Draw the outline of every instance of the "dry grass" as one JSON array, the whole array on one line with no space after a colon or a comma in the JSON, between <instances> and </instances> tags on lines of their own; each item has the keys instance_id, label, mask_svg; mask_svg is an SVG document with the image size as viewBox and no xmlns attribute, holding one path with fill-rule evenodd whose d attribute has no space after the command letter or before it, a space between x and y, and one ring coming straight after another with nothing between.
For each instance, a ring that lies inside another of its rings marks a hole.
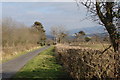
<instances>
[{"instance_id":1,"label":"dry grass","mask_svg":"<svg viewBox=\"0 0 120 80\"><path fill-rule=\"evenodd\" d=\"M59 44L55 45L57 46L61 47L59 46L63 47L64 45L65 48L69 48L67 47L74 49L72 48L76 49L80 49L78 48L82 49L80 48L87 49L100 50L102 51L103 50L109 47L111 45L109 44L104 44L96 43L98 44L87 43L83 43L78 45L77 46L69 44ZM112 51L112 48L111 49Z\"/></svg>"},{"instance_id":2,"label":"dry grass","mask_svg":"<svg viewBox=\"0 0 120 80\"><path fill-rule=\"evenodd\" d=\"M72 46L77 46L85 48L88 47L86 48L98 49L102 50L108 47L109 47L110 44L108 43L93 43L95 44L91 43L79 43L81 44L77 43L76 45L73 44L75 43L69 45Z\"/></svg>"},{"instance_id":3,"label":"dry grass","mask_svg":"<svg viewBox=\"0 0 120 80\"><path fill-rule=\"evenodd\" d=\"M2 53L1 58L2 56L1 62L5 62L19 56L24 54L30 51L40 48L42 46L38 46L34 47L36 46L32 47L34 46L28 48L27 46L26 49L24 45L24 47L20 46L22 47L18 46L20 47L6 47L5 49L5 46L2 50Z\"/></svg>"}]
</instances>

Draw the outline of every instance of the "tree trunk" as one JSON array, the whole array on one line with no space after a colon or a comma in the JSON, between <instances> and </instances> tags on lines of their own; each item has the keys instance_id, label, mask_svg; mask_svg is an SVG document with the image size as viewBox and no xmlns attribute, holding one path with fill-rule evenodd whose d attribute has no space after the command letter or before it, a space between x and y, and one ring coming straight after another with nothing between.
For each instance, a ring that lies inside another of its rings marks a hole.
<instances>
[{"instance_id":1,"label":"tree trunk","mask_svg":"<svg viewBox=\"0 0 120 80\"><path fill-rule=\"evenodd\" d=\"M112 9L114 4L113 2L106 2L106 7L105 7L107 12L106 13L104 16L102 12L101 13L100 2L96 2L96 10L99 18L104 25L108 32L110 37L111 43L113 47L115 52L118 52L119 48L118 49L119 43L118 42L119 38L119 34L118 34L114 24L113 23L113 14L111 13L113 13Z\"/></svg>"},{"instance_id":2,"label":"tree trunk","mask_svg":"<svg viewBox=\"0 0 120 80\"><path fill-rule=\"evenodd\" d=\"M112 26L106 25L105 26L109 34L112 46L113 46L115 52L118 52L119 48L119 43L118 42L119 38L118 35L119 35L116 30L114 26L113 28L113 24Z\"/></svg>"}]
</instances>

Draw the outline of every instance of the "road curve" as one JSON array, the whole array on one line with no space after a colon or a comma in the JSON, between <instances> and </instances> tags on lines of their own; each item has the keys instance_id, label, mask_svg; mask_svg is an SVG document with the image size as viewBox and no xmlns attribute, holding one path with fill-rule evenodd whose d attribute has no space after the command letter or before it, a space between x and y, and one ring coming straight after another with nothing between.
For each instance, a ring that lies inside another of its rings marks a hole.
<instances>
[{"instance_id":1,"label":"road curve","mask_svg":"<svg viewBox=\"0 0 120 80\"><path fill-rule=\"evenodd\" d=\"M46 47L45 47L38 49L34 51L28 52L28 53L23 55L19 57L4 63L2 63L2 73L0 73L0 76L1 74L3 79L6 78L10 78L17 72L30 60L34 57L38 55L39 53L48 48L50 47L48 46Z\"/></svg>"}]
</instances>

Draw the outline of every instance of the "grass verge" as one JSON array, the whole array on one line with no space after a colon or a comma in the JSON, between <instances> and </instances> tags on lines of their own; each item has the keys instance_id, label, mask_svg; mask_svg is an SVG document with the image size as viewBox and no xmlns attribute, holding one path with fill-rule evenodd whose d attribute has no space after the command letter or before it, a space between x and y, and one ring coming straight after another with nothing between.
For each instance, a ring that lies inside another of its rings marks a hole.
<instances>
[{"instance_id":1,"label":"grass verge","mask_svg":"<svg viewBox=\"0 0 120 80\"><path fill-rule=\"evenodd\" d=\"M28 50L24 51L14 55L10 55L4 58L3 57L1 62L3 63L13 59L23 55L27 53L38 49L39 48L43 48L41 46L30 50Z\"/></svg>"},{"instance_id":2,"label":"grass verge","mask_svg":"<svg viewBox=\"0 0 120 80\"><path fill-rule=\"evenodd\" d=\"M50 48L42 52L36 57L30 61L12 78L31 78L31 79L35 78L39 78L41 80L41 79L44 80L56 80L60 79L61 80L60 78L65 78L66 76L66 79L68 75L63 71L62 66L56 63L56 60L54 54L54 47L50 47Z\"/></svg>"}]
</instances>

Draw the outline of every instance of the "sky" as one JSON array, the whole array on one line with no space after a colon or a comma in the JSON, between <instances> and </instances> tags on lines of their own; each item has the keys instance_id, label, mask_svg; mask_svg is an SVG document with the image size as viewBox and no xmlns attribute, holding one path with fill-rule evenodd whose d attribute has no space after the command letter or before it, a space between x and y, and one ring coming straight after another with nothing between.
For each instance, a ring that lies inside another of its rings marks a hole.
<instances>
[{"instance_id":1,"label":"sky","mask_svg":"<svg viewBox=\"0 0 120 80\"><path fill-rule=\"evenodd\" d=\"M69 2L82 1L88 1L86 0L0 0L3 2ZM91 0L94 1L96 0Z\"/></svg>"},{"instance_id":2,"label":"sky","mask_svg":"<svg viewBox=\"0 0 120 80\"><path fill-rule=\"evenodd\" d=\"M66 28L68 30L83 28L87 27L91 27L98 26L97 24L90 19L85 19L87 14L87 10L83 5L79 4L79 8L76 3L77 2L2 2L2 18L10 17L15 20L19 22L23 23L28 26L32 26L35 21L38 21L42 23L46 31L49 32L51 28L51 27L58 26L62 26ZM83 20L84 19L86 20Z\"/></svg>"}]
</instances>

